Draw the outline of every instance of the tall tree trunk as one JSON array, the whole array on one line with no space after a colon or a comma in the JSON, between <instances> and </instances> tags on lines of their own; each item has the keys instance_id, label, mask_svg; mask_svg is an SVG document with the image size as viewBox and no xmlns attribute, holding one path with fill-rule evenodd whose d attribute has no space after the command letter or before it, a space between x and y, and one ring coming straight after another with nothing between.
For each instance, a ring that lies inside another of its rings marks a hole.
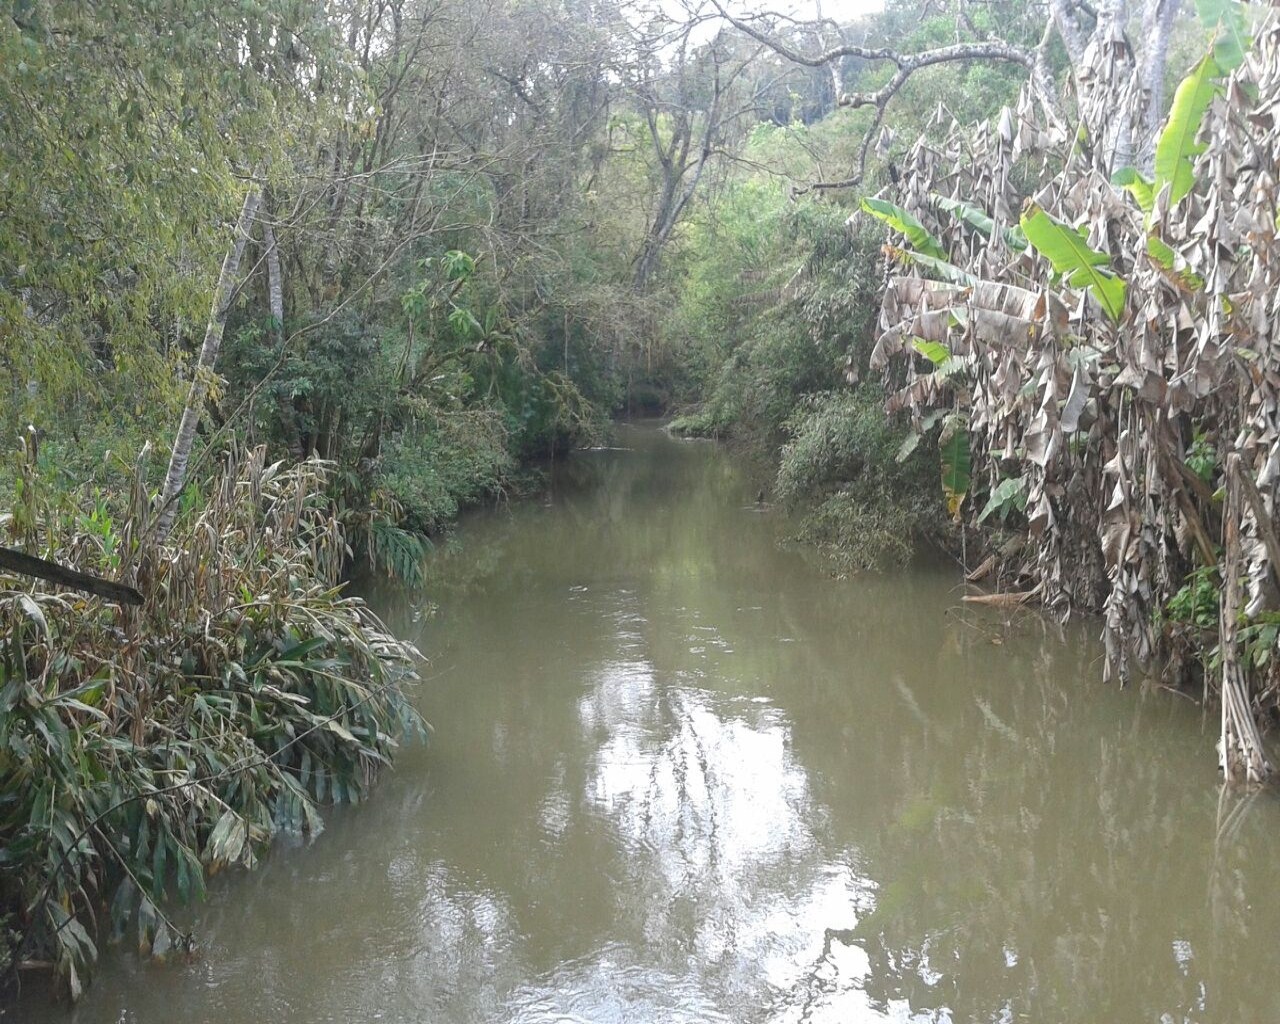
<instances>
[{"instance_id":1,"label":"tall tree trunk","mask_svg":"<svg viewBox=\"0 0 1280 1024\"><path fill-rule=\"evenodd\" d=\"M268 298L274 338L278 349L282 349L284 344L284 329L283 322L284 312L281 268L277 243L269 216L262 221L264 256L268 279Z\"/></svg>"},{"instance_id":2,"label":"tall tree trunk","mask_svg":"<svg viewBox=\"0 0 1280 1024\"><path fill-rule=\"evenodd\" d=\"M1164 84L1171 31L1181 0L1146 0L1143 19L1143 33L1146 43L1142 64L1140 84L1145 96L1139 164L1144 174L1151 175L1154 164L1155 141L1163 118Z\"/></svg>"},{"instance_id":3,"label":"tall tree trunk","mask_svg":"<svg viewBox=\"0 0 1280 1024\"><path fill-rule=\"evenodd\" d=\"M264 196L262 225L264 256L268 282L268 298L275 349L278 357L283 357L285 344L283 286L280 255L272 221L272 206L270 194ZM281 410L282 429L285 435L291 457L300 462L304 457L304 452L296 407L292 401Z\"/></svg>"},{"instance_id":4,"label":"tall tree trunk","mask_svg":"<svg viewBox=\"0 0 1280 1024\"><path fill-rule=\"evenodd\" d=\"M174 443L159 504L160 513L156 531L156 543L163 543L172 528L177 509L177 498L185 484L190 455L224 333L226 319L234 293L244 250L261 200L261 192L255 184L246 194L232 243L225 256L215 290L210 316L181 421Z\"/></svg>"}]
</instances>

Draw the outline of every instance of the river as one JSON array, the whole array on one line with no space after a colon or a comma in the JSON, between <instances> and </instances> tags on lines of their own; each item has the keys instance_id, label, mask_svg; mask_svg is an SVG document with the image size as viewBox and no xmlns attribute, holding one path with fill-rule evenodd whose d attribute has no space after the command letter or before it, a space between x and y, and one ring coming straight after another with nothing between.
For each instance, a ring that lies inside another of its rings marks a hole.
<instances>
[{"instance_id":1,"label":"river","mask_svg":"<svg viewBox=\"0 0 1280 1024\"><path fill-rule=\"evenodd\" d=\"M1213 747L1217 719L1179 695L1103 686L1096 623L1060 629L1025 611L1013 619L962 605L954 565L834 580L785 544L786 518L754 501L759 481L722 450L639 426L620 428L616 449L578 453L557 469L547 498L471 516L431 563L432 583L419 598L381 601L389 622L431 657L419 703L436 729L429 747L408 749L366 805L334 811L318 842L275 851L259 871L216 879L209 900L190 915L200 949L188 963L142 964L126 953L110 953L84 1003L71 1011L30 995L1 1019L46 1024L320 1024L470 1024L949 1021L954 1022L1264 1022L1280 1020L1280 804L1273 793L1219 798Z\"/></svg>"}]
</instances>

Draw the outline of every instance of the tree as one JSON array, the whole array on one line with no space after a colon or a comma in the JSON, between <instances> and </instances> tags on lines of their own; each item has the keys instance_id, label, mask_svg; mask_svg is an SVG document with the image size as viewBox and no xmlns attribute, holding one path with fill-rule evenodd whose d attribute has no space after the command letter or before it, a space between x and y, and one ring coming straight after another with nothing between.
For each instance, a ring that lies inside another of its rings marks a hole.
<instances>
[{"instance_id":1,"label":"tree","mask_svg":"<svg viewBox=\"0 0 1280 1024\"><path fill-rule=\"evenodd\" d=\"M633 63L627 80L632 99L643 115L656 170L654 194L646 219L646 228L635 263L634 283L640 293L649 288L664 250L699 187L712 160L730 147L733 133L740 135L759 115L757 94L745 75L759 53L759 48L742 49L722 32L703 45L694 42L692 33L702 23L696 18L674 27L660 19L647 26L640 40L640 52L649 56Z\"/></svg>"},{"instance_id":2,"label":"tree","mask_svg":"<svg viewBox=\"0 0 1280 1024\"><path fill-rule=\"evenodd\" d=\"M209 392L230 306L238 283L241 260L261 202L261 192L257 183L251 183L247 190L233 239L224 258L216 286L202 346L193 372L191 385L174 443L159 502L159 512L155 534L155 543L163 543L172 528L177 510L177 500L185 484L193 443Z\"/></svg>"},{"instance_id":3,"label":"tree","mask_svg":"<svg viewBox=\"0 0 1280 1024\"><path fill-rule=\"evenodd\" d=\"M1060 39L1066 50L1078 114L1090 132L1090 150L1105 173L1134 164L1137 151L1147 154L1162 112L1162 92L1171 33L1178 7L1177 0L1143 0L1143 54L1135 60L1133 43L1125 30L1130 11L1126 0L1108 0L1097 9L1068 0L1052 0L1034 43L999 36L978 24L968 0L960 0L954 5L956 42L915 51L844 42L818 50L804 48L780 36L770 15L734 16L718 0L712 0L723 17L742 32L800 66L836 68L848 58L890 68L889 77L876 88L840 93L836 101L843 107L872 109L872 116L863 136L856 165L848 176L837 180L813 182L816 189L853 189L864 181L870 150L879 141L888 108L912 77L927 69L956 63L1003 62L1025 68L1029 95L1036 102L1050 130L1067 134L1071 117L1064 107L1063 86L1054 70L1053 42ZM1024 7L1014 20L1025 25L1035 15ZM811 35L821 40L819 24ZM1123 119L1113 116L1117 110L1125 111Z\"/></svg>"},{"instance_id":4,"label":"tree","mask_svg":"<svg viewBox=\"0 0 1280 1024\"><path fill-rule=\"evenodd\" d=\"M90 466L121 432L156 433L181 404L176 368L186 339L185 324L202 322L222 249L221 224L239 205L236 172L266 160L279 148L281 122L302 103L310 119L322 120L348 84L325 22L315 7L285 1L210 4L189 0L109 0L91 5L52 0L17 4L0 21L0 199L6 215L0 230L0 361L10 373L4 427L8 437L23 423L33 423L47 435L45 450L76 459L82 446L93 449L83 463Z\"/></svg>"}]
</instances>

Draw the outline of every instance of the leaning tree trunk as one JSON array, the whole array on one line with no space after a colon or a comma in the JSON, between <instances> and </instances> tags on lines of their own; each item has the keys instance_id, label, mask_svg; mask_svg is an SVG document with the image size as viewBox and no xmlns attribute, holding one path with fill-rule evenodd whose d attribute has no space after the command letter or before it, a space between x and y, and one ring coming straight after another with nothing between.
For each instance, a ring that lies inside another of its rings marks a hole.
<instances>
[{"instance_id":1,"label":"leaning tree trunk","mask_svg":"<svg viewBox=\"0 0 1280 1024\"><path fill-rule=\"evenodd\" d=\"M261 192L255 184L246 194L232 243L225 256L217 283L205 336L172 452L159 504L160 512L156 530L156 544L163 543L172 528L177 508L177 498L185 484L190 455L199 421L208 393L239 271L244 250L261 198Z\"/></svg>"}]
</instances>

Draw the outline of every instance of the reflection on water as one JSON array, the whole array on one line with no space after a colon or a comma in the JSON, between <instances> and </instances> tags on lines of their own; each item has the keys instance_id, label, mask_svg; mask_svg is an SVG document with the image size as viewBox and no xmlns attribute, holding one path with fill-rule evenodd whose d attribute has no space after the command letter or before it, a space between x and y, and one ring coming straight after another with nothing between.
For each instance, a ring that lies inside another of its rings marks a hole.
<instances>
[{"instance_id":1,"label":"reflection on water","mask_svg":"<svg viewBox=\"0 0 1280 1024\"><path fill-rule=\"evenodd\" d=\"M114 955L85 1005L70 1013L30 998L4 1019L91 1022L579 1022L1148 1021L1153 1022L1279 1020L1280 896L1270 858L1280 816L1273 794L1218 805L1210 721L1179 698L1102 687L1089 629L1054 630L1029 614L1010 624L958 604L955 571L938 568L835 582L776 543L786 524L754 508L755 487L721 451L628 429L616 450L583 453L559 470L549 500L472 518L433 566L432 618L404 597L384 601L389 619L433 655L422 705L438 731L429 750L411 750L368 805L336 812L323 839L309 848L279 851L259 873L222 880L195 918L203 949L192 963L155 967Z\"/></svg>"}]
</instances>

